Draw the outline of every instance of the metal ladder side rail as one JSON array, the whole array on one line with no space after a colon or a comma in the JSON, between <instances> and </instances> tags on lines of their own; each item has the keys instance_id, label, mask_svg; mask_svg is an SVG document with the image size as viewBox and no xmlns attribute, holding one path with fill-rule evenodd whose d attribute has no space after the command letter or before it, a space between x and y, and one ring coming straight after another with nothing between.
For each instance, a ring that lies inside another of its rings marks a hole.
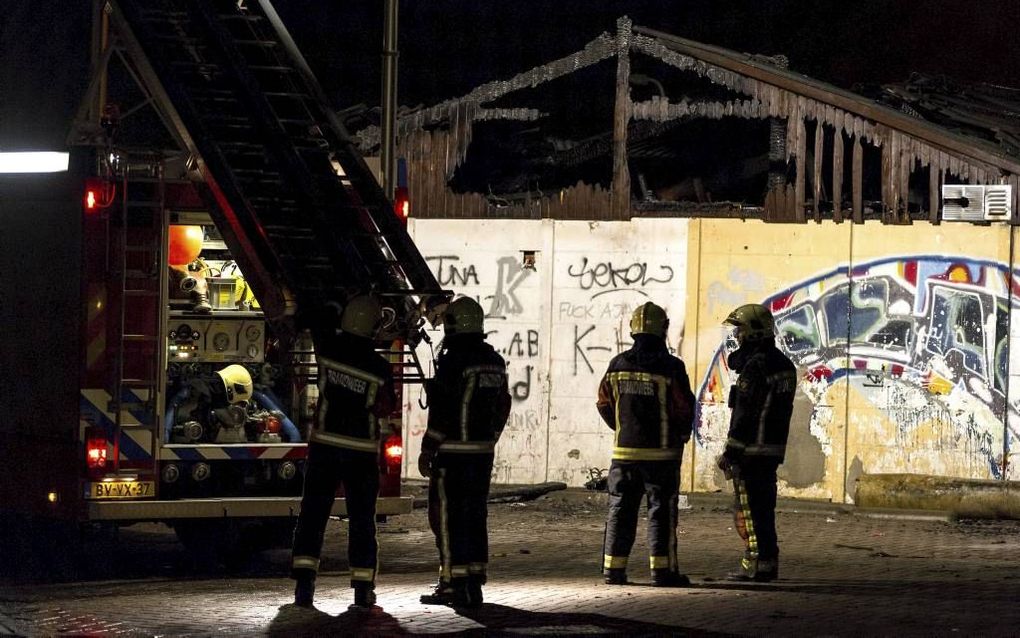
<instances>
[{"instance_id":1,"label":"metal ladder side rail","mask_svg":"<svg viewBox=\"0 0 1020 638\"><path fill-rule=\"evenodd\" d=\"M280 281L291 283L283 266L275 258L270 243L260 230L253 216L247 211L242 189L222 167L230 165L225 158L216 156L220 153L218 147L203 143L210 136L198 114L201 110L191 97L191 89L186 90L181 78L169 70L168 61L160 58L165 49L154 50L152 45L153 31L147 20L160 20L162 14L131 0L110 0L114 27L120 32L130 55L138 61L144 80L156 86L172 111L176 125L187 132L188 146L202 161L206 184L204 191L218 226L236 248L234 257L261 294L263 306L271 318L286 315L289 301L287 294L278 292ZM174 12L175 18L191 18L187 11Z\"/></svg>"},{"instance_id":2,"label":"metal ladder side rail","mask_svg":"<svg viewBox=\"0 0 1020 638\"><path fill-rule=\"evenodd\" d=\"M167 238L164 184L160 181L146 184L152 197L151 188L155 188L156 199L144 200L132 199L132 168L129 162L121 175L120 229L117 243L118 261L116 272L118 285L115 362L108 409L113 415L114 473L121 472L120 444L123 433L126 412L137 420L139 428L150 430L154 441L158 430L161 398L161 372L163 364L163 351L159 343L166 312L160 292L167 286L167 274L162 266ZM125 373L128 350L136 350L128 344L149 344L152 350L147 362L144 377L128 378ZM127 314L145 303L148 307L149 321L148 332L128 333ZM148 242L134 243L131 237L131 228L140 229L132 223L139 217L131 212L144 209L147 214L142 216L147 224L140 227L141 234L148 235ZM132 268L131 254L144 257L147 253L151 262L149 272ZM142 403L126 400L126 393L138 389L147 391L147 398ZM162 176L162 165L156 165L155 170Z\"/></svg>"},{"instance_id":3,"label":"metal ladder side rail","mask_svg":"<svg viewBox=\"0 0 1020 638\"><path fill-rule=\"evenodd\" d=\"M270 3L265 0L257 0L260 8L283 46L272 51L276 56L289 55L304 85L302 92L315 99L305 101L305 106L321 110L320 114L312 113L313 118L322 121L324 135L331 138L331 151L336 154L350 181L356 200L353 205L364 208L373 223L371 227L364 229L378 235L397 259L402 276L414 289L433 289L438 295L443 293L426 262L414 246L395 213L392 206L373 176L334 112L327 107L328 101L317 80ZM388 269L393 263L385 259L381 263Z\"/></svg>"},{"instance_id":4,"label":"metal ladder side rail","mask_svg":"<svg viewBox=\"0 0 1020 638\"><path fill-rule=\"evenodd\" d=\"M215 61L208 61L204 62L206 66L212 67L216 67L216 64L220 64L223 63L218 60L213 60ZM234 162L228 161L224 162L227 164L227 168L229 168L234 167L230 165ZM252 182L249 180L239 180L239 181L250 184ZM236 176L240 175L238 170L234 170L235 176ZM302 282L304 278L293 278ZM258 175L258 173L255 173L251 175L254 177ZM294 249L289 252L296 253ZM240 190L244 191L245 189L244 188L240 189ZM224 39L221 36L220 40ZM170 39L169 42L172 42L172 39ZM191 88L190 86L189 89Z\"/></svg>"},{"instance_id":5,"label":"metal ladder side rail","mask_svg":"<svg viewBox=\"0 0 1020 638\"><path fill-rule=\"evenodd\" d=\"M242 85L241 88L248 88L247 93L250 95L252 91L251 87L252 83L237 78L239 71L243 71L243 65L236 64L238 61L243 62L246 56L242 53L237 52L235 48L234 62L228 65L224 66L222 60L199 60L209 72L224 73L224 77L233 75L235 79ZM194 79L187 75L182 76L178 74L173 74L174 82L167 82L167 84L176 83L181 86L175 90L179 93L184 94L184 97L190 97L191 93L200 94L203 88L195 89L195 81L200 77L195 75ZM355 250L353 246L349 246L347 250L342 250L343 256L353 259L354 255L358 255L361 259L355 260L358 266L363 270L367 270L366 266L366 262L379 260L375 259L367 259L367 255L374 255L379 251L378 246L372 245L368 251L363 247L359 250ZM390 263L385 265L385 274L381 275L377 269L372 269L377 272L365 272L364 276L355 278L363 280L360 283L362 287L367 283L376 282L381 278L387 279L387 285L390 283L391 271L401 271L400 264L394 264ZM307 145L308 149L299 149L296 145L305 142L299 139L297 143L291 143L291 152L298 157L302 159L308 152L317 153L321 156L322 152L313 144ZM194 30L200 26L189 22L184 22L184 18L180 18L180 27L177 32L180 35L189 36L195 34ZM301 94L292 93L293 88L286 91L276 91L280 86L278 82L276 85L270 88L274 89L273 94L279 94L284 96L297 98L300 103L301 100ZM242 199L248 186L251 182L245 180L237 179L236 191L235 195L240 195ZM233 166L233 162L223 153L221 157L223 166L219 170L213 169L214 173L223 173L225 168L228 172ZM203 109L201 105L197 104L198 100L188 102L193 112L193 119L200 119ZM226 42L228 45L230 41L229 33L227 37L223 37L223 29L216 30L216 21L212 19L211 24L212 31L219 34L220 45ZM276 121L277 129L282 131L284 142L290 137L294 137L293 132L287 130L286 126L278 121ZM215 163L211 156L216 154L205 151L203 153L208 165ZM427 288L434 289L438 288L433 280L430 282L426 280ZM199 12L204 13L206 18L208 18L208 7L200 7ZM335 175L330 175L329 177L335 185L337 180ZM231 197L229 193L225 197L236 201L239 199L237 196ZM186 61L189 61L187 54L182 54L178 59L182 58ZM187 15L188 20L192 20L194 17L190 11ZM277 243L271 240L280 238L268 238L267 241L272 244ZM300 288L300 282L296 282L294 288ZM202 135L202 139L208 140L210 136ZM274 152L275 159L279 160L279 154ZM250 100L242 99L237 102L250 102ZM431 279L431 272L426 270L429 279ZM204 23L209 23L209 19L202 19ZM268 47L268 49L276 51L276 47ZM193 54L190 62L196 62ZM172 45L174 38L167 39ZM289 267L286 270L293 268L293 264L288 264ZM294 74L288 74L285 78L290 78ZM338 234L334 231L329 233L335 236ZM320 290L326 286L318 286L317 289ZM246 211L257 214L259 211ZM356 155L357 160L362 161L359 156ZM318 297L320 293L316 292L314 296ZM328 229L333 224L326 224ZM230 47L226 46L227 52L228 54ZM267 99L264 94L260 98ZM228 181L221 178L220 181L223 182ZM355 272L358 272L359 268L354 268ZM334 127L324 127L328 130ZM392 217L392 211L387 211ZM335 249L331 254L336 255ZM326 115L330 114L327 108ZM264 120L261 126L265 126ZM348 166L351 166L350 162L348 160ZM378 186L375 184L376 190L378 190ZM343 239L349 241L345 236ZM198 35L203 35L199 31ZM275 111L271 114L275 116ZM299 187L298 191L303 191ZM356 198L359 202L361 198ZM321 211L317 211L321 216ZM265 118L256 118L260 120ZM270 149L275 151L279 149ZM226 66L232 67L227 69ZM253 65L257 67L261 65ZM194 49L191 53L194 54ZM299 293L299 290L294 291ZM206 89L209 87L203 87ZM218 137L215 141L218 141ZM344 279L350 279L350 277ZM220 48L223 49L222 45ZM416 251L414 254L417 255Z\"/></svg>"},{"instance_id":6,"label":"metal ladder side rail","mask_svg":"<svg viewBox=\"0 0 1020 638\"><path fill-rule=\"evenodd\" d=\"M330 230L326 213L321 204L325 199L303 159L290 141L290 135L276 115L261 89L254 73L249 67L243 52L233 45L232 35L218 20L217 16L209 6L199 4L195 9L205 21L205 25L216 38L219 50L224 56L255 120L259 122L261 131L269 149L281 164L281 172L288 175L294 185L293 190L297 196L305 198L313 223L325 231ZM330 245L341 249L331 249L329 253L334 265L357 285L364 286L369 283L371 276L363 262L353 258L354 248L345 237L334 232L329 232Z\"/></svg>"},{"instance_id":7,"label":"metal ladder side rail","mask_svg":"<svg viewBox=\"0 0 1020 638\"><path fill-rule=\"evenodd\" d=\"M304 114L302 120L300 114L293 114L293 121L299 123L306 123L321 129L322 125L317 122L315 115L301 92L302 87L296 86L293 80L293 74L288 73L280 77L279 81L289 86L283 91L272 91L273 95L280 97L292 98L288 103L292 105L299 105ZM378 259L379 245L386 244L384 236L367 246L355 246L359 253L362 260L370 263L374 268L376 277L383 275L391 280L394 268L394 261L385 257ZM258 47L257 53L265 53L261 50L275 50L270 54L271 58L264 56L253 63L241 52L241 55L248 64L249 69L269 69L278 70L287 68L287 60L282 58L277 52L279 47L267 47ZM247 27L252 39L242 40L235 36L231 39L235 42L272 42L266 40L264 35L256 31L255 26L256 20L248 20ZM226 120L245 121L244 117L236 114L232 115L219 112L214 115L218 120ZM216 64L205 61L188 61L192 65L199 65L212 69L217 69ZM171 43L182 36L162 35L158 37ZM202 41L198 37L185 36L187 41L193 43ZM270 102L270 109L276 117L286 124ZM221 32L219 40L227 40ZM305 153L299 150L298 154L304 157ZM398 279L407 279L402 273ZM321 149L312 149L317 152L322 153ZM383 272L379 272L381 264ZM217 17L223 18L222 14ZM374 222L371 226L375 228ZM233 101L238 104L237 100Z\"/></svg>"}]
</instances>

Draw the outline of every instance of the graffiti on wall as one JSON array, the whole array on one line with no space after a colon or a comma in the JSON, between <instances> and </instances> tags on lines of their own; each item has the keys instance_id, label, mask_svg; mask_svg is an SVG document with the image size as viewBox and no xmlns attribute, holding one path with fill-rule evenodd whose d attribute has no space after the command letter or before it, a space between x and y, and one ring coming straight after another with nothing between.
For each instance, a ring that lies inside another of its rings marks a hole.
<instances>
[{"instance_id":1,"label":"graffiti on wall","mask_svg":"<svg viewBox=\"0 0 1020 638\"><path fill-rule=\"evenodd\" d=\"M875 418L892 423L894 440L878 440L875 444L899 448L905 452L930 450L981 459L988 477L1001 478L1005 473L1002 437L1007 414L1016 415L1020 401L1009 393L1009 316L1020 304L1020 277L1001 263L943 256L914 256L884 259L835 269L765 298L776 318L778 346L796 363L803 376L801 387L812 403L811 432L824 439L817 422L832 418L828 390L842 378L870 404L877 416L852 419L852 427L877 429ZM703 413L716 411L724 401L732 377L719 348L698 391ZM718 436L703 418L698 425L698 445L712 446Z\"/></svg>"},{"instance_id":2,"label":"graffiti on wall","mask_svg":"<svg viewBox=\"0 0 1020 638\"><path fill-rule=\"evenodd\" d=\"M678 335L683 322L687 220L673 220L600 223L581 221L485 221L479 226L456 220L416 220L410 230L440 284L458 295L475 298L485 311L486 340L506 359L513 408L496 453L493 481L502 482L564 481L571 485L583 485L589 467L607 464L613 434L600 420L595 405L598 381L611 357L631 347L629 317L637 306L649 300L668 308L678 327L671 334ZM427 422L427 411L418 400L420 389L408 389L407 443L409 459L415 454ZM434 345L422 344L418 351L427 376L443 339L442 329L428 332ZM543 260L526 269L518 246L541 247ZM669 345L677 346L675 335Z\"/></svg>"}]
</instances>

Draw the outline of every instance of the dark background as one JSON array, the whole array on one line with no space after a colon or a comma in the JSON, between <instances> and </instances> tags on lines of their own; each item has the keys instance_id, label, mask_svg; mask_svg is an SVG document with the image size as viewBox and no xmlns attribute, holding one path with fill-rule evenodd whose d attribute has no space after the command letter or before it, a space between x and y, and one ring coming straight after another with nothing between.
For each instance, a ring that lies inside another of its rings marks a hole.
<instances>
[{"instance_id":1,"label":"dark background","mask_svg":"<svg viewBox=\"0 0 1020 638\"><path fill-rule=\"evenodd\" d=\"M477 85L514 74L575 51L604 31L614 31L617 17L628 14L636 24L744 52L788 55L792 69L849 89L855 84L904 81L912 71L948 75L958 80L1020 86L1020 0L692 0L403 0L400 4L400 62L398 102L403 105L430 104L466 93ZM0 19L0 149L61 147L64 135L87 79L90 8L89 0L5 0ZM378 103L383 0L277 0L276 6L337 108Z\"/></svg>"}]
</instances>

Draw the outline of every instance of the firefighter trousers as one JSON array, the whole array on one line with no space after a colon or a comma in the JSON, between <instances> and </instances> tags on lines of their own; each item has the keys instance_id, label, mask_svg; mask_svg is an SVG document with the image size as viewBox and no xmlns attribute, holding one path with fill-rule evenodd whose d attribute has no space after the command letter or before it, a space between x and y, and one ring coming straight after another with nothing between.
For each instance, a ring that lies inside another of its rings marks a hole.
<instances>
[{"instance_id":1,"label":"firefighter trousers","mask_svg":"<svg viewBox=\"0 0 1020 638\"><path fill-rule=\"evenodd\" d=\"M777 496L777 473L778 462L770 459L748 459L740 462L733 479L735 500L735 521L738 532L745 541L746 549L742 565L743 570L753 577L761 566L762 571L775 571L774 567L778 559L779 552L775 520L775 512Z\"/></svg>"},{"instance_id":2,"label":"firefighter trousers","mask_svg":"<svg viewBox=\"0 0 1020 638\"><path fill-rule=\"evenodd\" d=\"M604 545L603 569L625 569L631 549L635 540L638 516L642 499L646 499L648 521L647 530L650 555L650 568L654 570L667 569L671 572L678 572L676 528L680 461L634 461L624 462L613 460L608 476L609 508Z\"/></svg>"},{"instance_id":3,"label":"firefighter trousers","mask_svg":"<svg viewBox=\"0 0 1020 638\"><path fill-rule=\"evenodd\" d=\"M429 487L428 518L435 537L440 559L440 581L448 584L456 580L462 582L469 577L480 583L485 583L488 556L487 505L493 462L493 454L445 454L440 452L433 464Z\"/></svg>"},{"instance_id":4,"label":"firefighter trousers","mask_svg":"<svg viewBox=\"0 0 1020 638\"><path fill-rule=\"evenodd\" d=\"M325 529L336 495L338 485L343 485L349 521L349 536L348 555L352 587L357 583L374 583L377 567L378 548L376 536L376 501L379 489L379 468L377 454L316 443L309 443L301 508L294 536L291 578L300 579L314 578L318 570Z\"/></svg>"}]
</instances>

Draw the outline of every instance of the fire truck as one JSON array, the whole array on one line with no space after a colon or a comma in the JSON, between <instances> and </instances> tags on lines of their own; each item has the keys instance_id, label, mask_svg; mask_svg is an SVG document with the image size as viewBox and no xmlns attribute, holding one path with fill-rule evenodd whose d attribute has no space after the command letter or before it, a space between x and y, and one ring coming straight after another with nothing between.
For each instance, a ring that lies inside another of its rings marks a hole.
<instances>
[{"instance_id":1,"label":"fire truck","mask_svg":"<svg viewBox=\"0 0 1020 638\"><path fill-rule=\"evenodd\" d=\"M385 316L378 350L393 363L396 386L425 381L413 352L427 322L434 323L450 295L440 287L404 229L403 204L393 205L346 133L311 71L269 1L112 0L96 3L93 72L69 137L70 171L57 188L37 187L38 199L73 194L80 233L80 265L58 257L50 263L55 275L77 269L80 327L76 361L54 361L64 378L78 377L78 422L49 419L13 425L3 459L18 471L18 481L3 481L4 507L79 523L165 522L186 546L235 554L287 542L299 509L308 432L313 422L318 388L311 317L334 311L356 294L373 293L383 300ZM412 499L400 495L403 419L399 410L381 424L379 516L410 512ZM242 401L221 400L236 375L251 379L252 393ZM338 497L332 514L345 514L344 500Z\"/></svg>"}]
</instances>

